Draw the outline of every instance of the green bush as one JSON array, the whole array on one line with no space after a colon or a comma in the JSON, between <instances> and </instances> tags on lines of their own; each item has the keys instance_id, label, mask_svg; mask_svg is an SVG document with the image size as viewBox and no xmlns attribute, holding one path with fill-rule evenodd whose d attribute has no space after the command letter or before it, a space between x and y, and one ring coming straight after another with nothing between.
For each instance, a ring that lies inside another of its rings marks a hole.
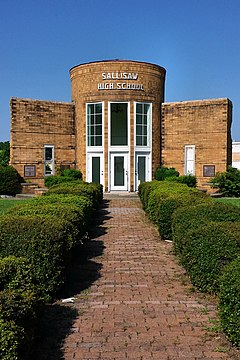
<instances>
[{"instance_id":1,"label":"green bush","mask_svg":"<svg viewBox=\"0 0 240 360\"><path fill-rule=\"evenodd\" d=\"M0 292L7 289L14 290L25 289L23 290L37 288L36 280L33 274L33 268L28 259L22 257L8 256L10 257L0 258Z\"/></svg>"},{"instance_id":2,"label":"green bush","mask_svg":"<svg viewBox=\"0 0 240 360\"><path fill-rule=\"evenodd\" d=\"M21 191L21 182L23 182L23 180L16 170L11 166L0 166L0 194L7 195L15 195Z\"/></svg>"},{"instance_id":3,"label":"green bush","mask_svg":"<svg viewBox=\"0 0 240 360\"><path fill-rule=\"evenodd\" d=\"M192 188L196 187L197 183L197 181L196 176L190 175L182 175L184 176L174 177L170 177L166 179L169 181L174 181L180 183L185 184L189 187L193 187Z\"/></svg>"},{"instance_id":4,"label":"green bush","mask_svg":"<svg viewBox=\"0 0 240 360\"><path fill-rule=\"evenodd\" d=\"M7 166L9 164L10 156L10 145L9 141L5 142L0 142L0 166Z\"/></svg>"},{"instance_id":5,"label":"green bush","mask_svg":"<svg viewBox=\"0 0 240 360\"><path fill-rule=\"evenodd\" d=\"M159 181L154 180L150 182L141 182L138 188L138 194L142 203L144 211L145 210L146 210L148 206L148 201L150 193L156 188L160 185Z\"/></svg>"},{"instance_id":6,"label":"green bush","mask_svg":"<svg viewBox=\"0 0 240 360\"><path fill-rule=\"evenodd\" d=\"M224 269L223 274L220 280L220 291L219 295L220 303L220 314L221 324L223 329L233 344L239 346L240 344L240 256L232 262Z\"/></svg>"},{"instance_id":7,"label":"green bush","mask_svg":"<svg viewBox=\"0 0 240 360\"><path fill-rule=\"evenodd\" d=\"M210 222L202 226L199 226L194 230L188 232L187 237L188 239L182 251L180 258L181 263L185 267L189 274L193 285L204 292L217 293L219 289L219 280L221 273L225 266L235 259L240 253L240 223L233 223L229 227L229 223L221 222Z\"/></svg>"},{"instance_id":8,"label":"green bush","mask_svg":"<svg viewBox=\"0 0 240 360\"><path fill-rule=\"evenodd\" d=\"M165 180L169 177L177 177L179 176L179 172L174 168L170 168L162 166L163 167L158 168L155 173L155 179L159 181L161 181Z\"/></svg>"},{"instance_id":9,"label":"green bush","mask_svg":"<svg viewBox=\"0 0 240 360\"><path fill-rule=\"evenodd\" d=\"M181 192L176 189L176 192L162 193L157 189L150 195L149 202L147 210L149 214L151 219L157 224L160 234L163 239L172 239L172 217L175 210L180 207L184 207L184 208L193 204L205 203L211 201L207 195L196 190L191 190L187 187L188 191L182 187Z\"/></svg>"},{"instance_id":10,"label":"green bush","mask_svg":"<svg viewBox=\"0 0 240 360\"><path fill-rule=\"evenodd\" d=\"M82 174L80 170L72 169L67 169L63 170L59 169L57 172L57 175L49 176L45 177L44 181L44 185L47 187L50 187L54 185L78 180L82 180Z\"/></svg>"},{"instance_id":11,"label":"green bush","mask_svg":"<svg viewBox=\"0 0 240 360\"><path fill-rule=\"evenodd\" d=\"M227 171L226 172L218 173L216 175L211 181L212 186L215 187L219 188L220 192L225 196L232 197L239 197L240 195L240 171L236 168L228 167Z\"/></svg>"},{"instance_id":12,"label":"green bush","mask_svg":"<svg viewBox=\"0 0 240 360\"><path fill-rule=\"evenodd\" d=\"M63 195L65 194L56 194L52 193L48 196L43 196L32 199L32 203L37 204L37 206L41 205L54 204L58 204L68 206L77 206L80 213L79 216L79 220L82 221L80 225L82 229L81 233L83 233L82 236L86 232L92 219L93 211L93 205L91 201L91 200L84 196L73 195L69 194Z\"/></svg>"},{"instance_id":13,"label":"green bush","mask_svg":"<svg viewBox=\"0 0 240 360\"><path fill-rule=\"evenodd\" d=\"M103 189L102 185L94 183L88 183L80 181L73 181L75 182L61 183L63 184L53 185L45 195L45 196L49 196L51 194L66 194L79 195L87 197L88 199L92 201L94 209L98 207L101 202L103 198Z\"/></svg>"},{"instance_id":14,"label":"green bush","mask_svg":"<svg viewBox=\"0 0 240 360\"><path fill-rule=\"evenodd\" d=\"M8 213L0 217L0 257L7 257L11 255L18 257L25 257L29 260L33 267L33 275L39 285L39 289L43 295L47 298L55 293L63 283L65 276L65 270L66 266L69 262L69 253L73 242L72 225L69 220L59 217L35 215L34 216L26 215L21 216Z\"/></svg>"},{"instance_id":15,"label":"green bush","mask_svg":"<svg viewBox=\"0 0 240 360\"><path fill-rule=\"evenodd\" d=\"M82 174L80 170L74 169L63 169L65 170L59 169L57 172L58 175L65 177L72 178L76 180L82 180Z\"/></svg>"},{"instance_id":16,"label":"green bush","mask_svg":"<svg viewBox=\"0 0 240 360\"><path fill-rule=\"evenodd\" d=\"M206 204L199 204L178 209L174 212L172 220L172 225L174 245L175 251L180 256L188 240L188 231L193 230L205 224L210 221L225 222L231 222L240 221L240 209L234 206L229 204L229 205L214 201L211 197L208 197L208 200Z\"/></svg>"},{"instance_id":17,"label":"green bush","mask_svg":"<svg viewBox=\"0 0 240 360\"><path fill-rule=\"evenodd\" d=\"M1 360L21 360L20 354L20 350L23 345L24 341L24 329L18 326L13 322L15 321L5 321L0 318L0 356Z\"/></svg>"},{"instance_id":18,"label":"green bush","mask_svg":"<svg viewBox=\"0 0 240 360\"><path fill-rule=\"evenodd\" d=\"M4 324L13 321L16 326L20 329L24 339L21 341L22 347L21 345L22 351L26 354L33 339L37 316L39 315L43 305L43 298L40 296L39 289L36 279L34 277L34 268L26 258L18 258L11 256L9 257L0 259L0 317ZM10 341L15 341L18 340L13 338L11 333ZM2 350L0 341L0 355Z\"/></svg>"},{"instance_id":19,"label":"green bush","mask_svg":"<svg viewBox=\"0 0 240 360\"><path fill-rule=\"evenodd\" d=\"M62 219L68 222L68 245L69 249L80 241L85 232L84 221L82 213L79 209L79 207L69 204L67 206L63 204L54 203L44 204L38 204L35 202L28 202L30 203L20 205L13 208L9 210L6 214L18 216L34 216L52 218L52 222L54 222L55 218Z\"/></svg>"}]
</instances>

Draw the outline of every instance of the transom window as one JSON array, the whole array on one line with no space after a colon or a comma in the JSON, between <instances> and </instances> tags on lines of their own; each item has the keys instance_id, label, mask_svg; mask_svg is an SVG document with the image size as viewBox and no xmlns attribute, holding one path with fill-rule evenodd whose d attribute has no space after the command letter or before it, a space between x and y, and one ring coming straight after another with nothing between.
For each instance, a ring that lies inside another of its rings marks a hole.
<instances>
[{"instance_id":1,"label":"transom window","mask_svg":"<svg viewBox=\"0 0 240 360\"><path fill-rule=\"evenodd\" d=\"M144 103L137 103L136 106L136 146L149 146L149 133L150 113L150 104Z\"/></svg>"},{"instance_id":2,"label":"transom window","mask_svg":"<svg viewBox=\"0 0 240 360\"><path fill-rule=\"evenodd\" d=\"M87 104L87 145L90 146L102 146L102 103L95 103L91 104Z\"/></svg>"}]
</instances>

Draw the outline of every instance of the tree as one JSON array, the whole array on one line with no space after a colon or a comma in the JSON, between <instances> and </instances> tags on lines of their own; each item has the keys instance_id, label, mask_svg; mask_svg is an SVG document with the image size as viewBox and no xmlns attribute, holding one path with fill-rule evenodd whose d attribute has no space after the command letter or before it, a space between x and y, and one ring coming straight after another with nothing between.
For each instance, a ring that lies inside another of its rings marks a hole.
<instances>
[{"instance_id":1,"label":"tree","mask_svg":"<svg viewBox=\"0 0 240 360\"><path fill-rule=\"evenodd\" d=\"M9 164L10 156L10 145L9 141L5 141L7 142L0 142L0 165L3 166L7 166Z\"/></svg>"}]
</instances>

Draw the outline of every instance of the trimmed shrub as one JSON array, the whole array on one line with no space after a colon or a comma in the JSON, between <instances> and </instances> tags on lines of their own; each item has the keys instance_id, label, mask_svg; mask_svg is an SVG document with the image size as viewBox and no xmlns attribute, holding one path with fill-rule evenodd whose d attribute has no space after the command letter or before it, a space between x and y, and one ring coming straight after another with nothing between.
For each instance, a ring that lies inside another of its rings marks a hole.
<instances>
[{"instance_id":1,"label":"trimmed shrub","mask_svg":"<svg viewBox=\"0 0 240 360\"><path fill-rule=\"evenodd\" d=\"M145 210L146 210L148 206L148 201L150 193L156 188L160 185L159 181L154 180L150 182L144 182L140 183L139 187L138 188L138 194L142 203L144 211Z\"/></svg>"},{"instance_id":2,"label":"trimmed shrub","mask_svg":"<svg viewBox=\"0 0 240 360\"><path fill-rule=\"evenodd\" d=\"M69 261L69 252L73 243L72 224L66 219L59 217L34 215L34 216L27 215L23 216L10 214L9 213L0 217L0 256L5 257L12 255L19 257L26 257L33 266L33 275L39 285L39 289L43 295L47 298L55 293L63 283L65 276L65 268Z\"/></svg>"},{"instance_id":3,"label":"trimmed shrub","mask_svg":"<svg viewBox=\"0 0 240 360\"><path fill-rule=\"evenodd\" d=\"M14 290L25 289L23 290L37 288L37 284L33 274L33 268L28 259L22 257L8 256L10 257L0 258L0 292L7 289Z\"/></svg>"},{"instance_id":4,"label":"trimmed shrub","mask_svg":"<svg viewBox=\"0 0 240 360\"><path fill-rule=\"evenodd\" d=\"M21 358L19 354L20 350L21 347L24 341L24 330L20 327L15 324L14 321L5 321L0 318L0 356L1 360L20 360Z\"/></svg>"},{"instance_id":5,"label":"trimmed shrub","mask_svg":"<svg viewBox=\"0 0 240 360\"><path fill-rule=\"evenodd\" d=\"M74 169L63 169L65 170L59 169L57 172L58 175L65 177L72 178L76 180L82 180L82 174L80 170Z\"/></svg>"},{"instance_id":6,"label":"trimmed shrub","mask_svg":"<svg viewBox=\"0 0 240 360\"><path fill-rule=\"evenodd\" d=\"M23 180L16 170L11 166L0 166L0 194L7 195L15 195L21 191L21 182L23 182Z\"/></svg>"},{"instance_id":7,"label":"trimmed shrub","mask_svg":"<svg viewBox=\"0 0 240 360\"><path fill-rule=\"evenodd\" d=\"M55 203L49 204L39 204L39 205L35 202L28 202L30 203L20 205L13 208L9 210L6 214L11 214L17 216L29 216L46 217L50 219L51 218L53 223L56 218L65 220L68 224L68 245L69 249L80 241L86 230L84 226L84 222L82 213L77 206L71 205L65 206L62 204Z\"/></svg>"},{"instance_id":8,"label":"trimmed shrub","mask_svg":"<svg viewBox=\"0 0 240 360\"><path fill-rule=\"evenodd\" d=\"M55 194L53 193L48 196L43 196L32 199L32 203L37 205L37 206L41 205L54 204L58 204L68 206L76 206L80 212L81 216L80 214L79 220L81 220L81 227L83 231L82 232L86 232L89 225L92 219L93 211L93 205L91 201L91 200L84 196L73 195L69 194L63 195L65 194Z\"/></svg>"},{"instance_id":9,"label":"trimmed shrub","mask_svg":"<svg viewBox=\"0 0 240 360\"><path fill-rule=\"evenodd\" d=\"M204 203L212 201L209 196L205 194L194 189L190 189L187 185L175 183L174 182L162 181L160 186L156 187L156 189L151 192L149 196L147 211L149 217L158 227L160 234L163 239L172 239L172 216L174 211L179 207L191 205L195 203Z\"/></svg>"},{"instance_id":10,"label":"trimmed shrub","mask_svg":"<svg viewBox=\"0 0 240 360\"><path fill-rule=\"evenodd\" d=\"M224 269L223 274L220 280L220 290L219 294L220 304L220 314L221 324L223 329L233 344L239 346L240 344L240 256L232 262Z\"/></svg>"},{"instance_id":11,"label":"trimmed shrub","mask_svg":"<svg viewBox=\"0 0 240 360\"><path fill-rule=\"evenodd\" d=\"M57 171L58 175L50 176L45 177L44 181L44 185L47 187L50 187L54 185L78 180L82 180L82 174L80 170L72 169L68 169L62 170L60 169Z\"/></svg>"},{"instance_id":12,"label":"trimmed shrub","mask_svg":"<svg viewBox=\"0 0 240 360\"><path fill-rule=\"evenodd\" d=\"M43 304L43 299L40 295L37 282L33 275L34 273L33 267L26 258L18 258L11 256L6 258L0 259L0 319L7 323L14 321L14 323L21 331L22 336L21 345L22 353L27 354L34 335L35 323ZM16 334L12 333L10 338L12 342L17 341ZM1 341L0 344L0 355L2 350L1 348ZM19 351L19 348L16 353L16 355Z\"/></svg>"},{"instance_id":13,"label":"trimmed shrub","mask_svg":"<svg viewBox=\"0 0 240 360\"><path fill-rule=\"evenodd\" d=\"M190 175L184 175L182 176L170 178L166 179L169 181L175 181L179 183L185 184L189 187L195 188L197 184L197 181L196 176Z\"/></svg>"},{"instance_id":14,"label":"trimmed shrub","mask_svg":"<svg viewBox=\"0 0 240 360\"><path fill-rule=\"evenodd\" d=\"M226 172L218 173L216 175L212 180L211 178L211 183L213 187L217 187L224 196L235 197L240 197L240 172L237 168L229 167L228 168Z\"/></svg>"},{"instance_id":15,"label":"trimmed shrub","mask_svg":"<svg viewBox=\"0 0 240 360\"><path fill-rule=\"evenodd\" d=\"M94 209L96 209L99 205L103 198L103 189L102 185L94 183L87 183L80 181L73 181L75 182L71 182L55 185L53 185L45 195L45 196L49 196L51 194L68 194L85 196L86 197L92 201Z\"/></svg>"},{"instance_id":16,"label":"trimmed shrub","mask_svg":"<svg viewBox=\"0 0 240 360\"><path fill-rule=\"evenodd\" d=\"M240 223L232 223L230 227L228 223L211 222L202 226L198 226L195 230L190 231L186 234L188 239L182 251L180 258L181 263L185 267L189 274L193 285L204 292L217 293L219 289L219 278L224 267L236 258L236 256L240 255Z\"/></svg>"},{"instance_id":17,"label":"trimmed shrub","mask_svg":"<svg viewBox=\"0 0 240 360\"><path fill-rule=\"evenodd\" d=\"M179 176L179 172L174 168L170 168L162 166L163 167L158 168L155 173L155 179L159 181L161 181L165 180L169 177L177 177Z\"/></svg>"},{"instance_id":18,"label":"trimmed shrub","mask_svg":"<svg viewBox=\"0 0 240 360\"><path fill-rule=\"evenodd\" d=\"M234 206L229 204L229 205L214 201L211 197L208 197L208 200L206 204L199 204L192 206L187 207L183 209L181 208L177 209L174 213L172 219L172 227L174 244L175 252L180 256L188 240L188 231L193 230L201 226L205 225L208 221L227 222L231 222L240 221L240 209Z\"/></svg>"}]
</instances>

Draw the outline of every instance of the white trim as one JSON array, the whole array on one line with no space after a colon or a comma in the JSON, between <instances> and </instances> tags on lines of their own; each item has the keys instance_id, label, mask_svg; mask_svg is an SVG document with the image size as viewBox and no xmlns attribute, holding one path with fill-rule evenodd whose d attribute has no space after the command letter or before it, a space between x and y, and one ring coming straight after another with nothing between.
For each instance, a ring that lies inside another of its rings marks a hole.
<instances>
[{"instance_id":1,"label":"white trim","mask_svg":"<svg viewBox=\"0 0 240 360\"><path fill-rule=\"evenodd\" d=\"M109 164L109 170L110 168L109 175L109 191L130 191L130 187L129 189L130 184L130 180L129 161L129 153L127 152L119 152L113 151L115 152L109 152L110 161ZM114 158L117 157L124 157L124 186L114 186Z\"/></svg>"},{"instance_id":2,"label":"white trim","mask_svg":"<svg viewBox=\"0 0 240 360\"><path fill-rule=\"evenodd\" d=\"M192 174L190 175L195 175L195 145L185 145L184 148L184 174L187 175ZM189 149L190 150L192 150L192 159L188 158ZM189 169L190 167L190 171Z\"/></svg>"},{"instance_id":3,"label":"white trim","mask_svg":"<svg viewBox=\"0 0 240 360\"><path fill-rule=\"evenodd\" d=\"M52 145L44 144L44 177L47 176L51 176L55 174L55 159L54 155L55 157L54 150L54 145ZM50 174L46 174L45 168L46 164L46 161L48 161L52 163L52 173ZM52 159L50 160L46 160L46 154L45 149L47 148L51 148L52 150Z\"/></svg>"},{"instance_id":4,"label":"white trim","mask_svg":"<svg viewBox=\"0 0 240 360\"><path fill-rule=\"evenodd\" d=\"M112 155L119 155L119 156L123 155L127 155L127 191L130 191L130 183L131 179L130 168L130 141L131 137L130 130L130 101L108 101L108 191L112 191L116 190L116 187L112 186L112 178L111 174L112 170ZM113 103L122 103L127 104L127 119L128 125L127 123L128 133L128 145L124 145L120 146L111 145L111 104Z\"/></svg>"},{"instance_id":5,"label":"white trim","mask_svg":"<svg viewBox=\"0 0 240 360\"><path fill-rule=\"evenodd\" d=\"M86 141L86 181L91 182L92 182L92 174L90 174L91 166L91 160L93 156L100 156L100 160L101 174L100 179L101 177L101 181L100 181L103 186L103 191L104 189L104 159L104 123L105 117L104 119L104 114L105 108L104 110L105 105L104 101L99 101L95 102L87 102L85 105L85 115ZM100 146L88 146L88 115L87 111L88 105L95 104L100 104L98 103L102 104L102 145Z\"/></svg>"},{"instance_id":6,"label":"white trim","mask_svg":"<svg viewBox=\"0 0 240 360\"><path fill-rule=\"evenodd\" d=\"M100 150L104 152L104 104L105 106L104 101L98 101L94 102L87 102L85 105L85 119L86 137L86 153L89 152L94 151L98 151ZM100 146L88 146L88 115L87 111L88 105L93 105L96 104L102 104L102 145Z\"/></svg>"},{"instance_id":7,"label":"white trim","mask_svg":"<svg viewBox=\"0 0 240 360\"><path fill-rule=\"evenodd\" d=\"M146 161L145 164L145 181L151 181L152 179L152 171L151 156L151 152L147 151L135 151L134 158L135 163L134 164L134 172L135 176L134 183L134 191L137 191L138 189L139 182L138 179L138 157L141 156L145 157Z\"/></svg>"},{"instance_id":8,"label":"white trim","mask_svg":"<svg viewBox=\"0 0 240 360\"><path fill-rule=\"evenodd\" d=\"M152 179L152 103L148 102L134 101L134 135L133 133L134 139L134 165L133 163L134 169L134 191L138 191L137 178L138 173L137 164L137 157L142 155L147 157L146 159L146 163L147 167L146 172L148 175L146 179L146 181L151 181ZM148 145L146 146L137 146L136 143L136 106L138 103L142 104L146 104L150 105L149 111L148 132Z\"/></svg>"},{"instance_id":9,"label":"white trim","mask_svg":"<svg viewBox=\"0 0 240 360\"><path fill-rule=\"evenodd\" d=\"M88 182L92 182L92 158L95 157L99 157L100 159L100 182L103 186L104 188L104 155L103 153L99 151L100 152L88 152L87 154L87 158L86 175L86 181Z\"/></svg>"}]
</instances>

